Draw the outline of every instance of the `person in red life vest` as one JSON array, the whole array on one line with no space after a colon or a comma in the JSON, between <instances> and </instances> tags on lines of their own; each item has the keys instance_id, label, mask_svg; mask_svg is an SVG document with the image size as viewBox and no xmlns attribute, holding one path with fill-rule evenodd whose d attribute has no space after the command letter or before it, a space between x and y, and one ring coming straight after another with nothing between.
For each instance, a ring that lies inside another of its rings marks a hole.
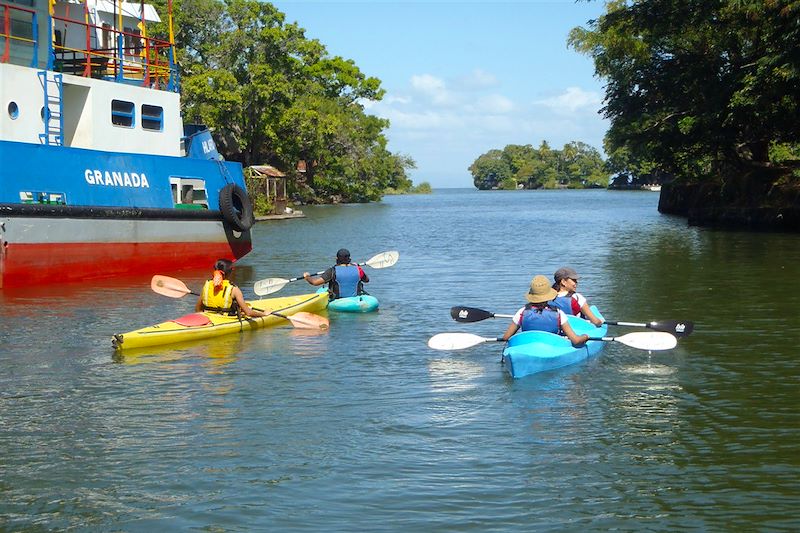
<instances>
[{"instance_id":1,"label":"person in red life vest","mask_svg":"<svg viewBox=\"0 0 800 533\"><path fill-rule=\"evenodd\" d=\"M587 334L577 335L569 324L567 315L561 310L551 306L549 302L555 298L557 293L551 286L547 278L542 275L537 275L531 280L530 288L525 297L529 303L516 312L502 339L507 340L519 330L526 331L543 331L558 334L565 335L574 346L580 346L591 338Z\"/></svg>"},{"instance_id":2,"label":"person in red life vest","mask_svg":"<svg viewBox=\"0 0 800 533\"><path fill-rule=\"evenodd\" d=\"M318 286L328 282L328 288L331 300L342 298L355 296L366 293L363 287L363 283L368 283L369 279L367 275L359 265L351 263L350 254L351 253L345 248L338 250L336 257L336 265L327 269L319 276L310 275L307 271L303 274L303 278L312 285Z\"/></svg>"},{"instance_id":3,"label":"person in red life vest","mask_svg":"<svg viewBox=\"0 0 800 533\"><path fill-rule=\"evenodd\" d=\"M567 314L576 316L580 315L598 327L603 324L603 320L598 317L591 311L590 306L586 298L581 294L576 292L578 283L578 275L576 271L569 267L561 267L554 274L554 283L552 287L557 291L557 296L550 302L552 306L561 310Z\"/></svg>"},{"instance_id":4,"label":"person in red life vest","mask_svg":"<svg viewBox=\"0 0 800 533\"><path fill-rule=\"evenodd\" d=\"M233 270L233 262L227 259L218 259L215 264L212 279L206 281L196 304L196 312L207 311L230 315L238 315L240 312L249 317L262 317L271 314L269 309L262 311L251 308L244 298L241 289L230 282L230 277Z\"/></svg>"}]
</instances>

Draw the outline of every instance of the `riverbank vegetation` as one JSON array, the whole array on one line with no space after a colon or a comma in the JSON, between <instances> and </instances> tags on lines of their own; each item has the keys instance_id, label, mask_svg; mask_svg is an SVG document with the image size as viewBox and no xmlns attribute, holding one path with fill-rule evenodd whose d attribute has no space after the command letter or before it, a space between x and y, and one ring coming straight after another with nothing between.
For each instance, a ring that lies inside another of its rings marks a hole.
<instances>
[{"instance_id":1,"label":"riverbank vegetation","mask_svg":"<svg viewBox=\"0 0 800 533\"><path fill-rule=\"evenodd\" d=\"M662 201L675 191L685 209L725 208L729 220L732 214L727 208L741 209L741 218L747 218L747 211L764 207L775 189L791 190L800 187L800 56L800 2L793 0L640 0L633 2L614 0L606 4L606 13L586 27L572 29L569 44L593 59L597 75L606 81L604 114L611 122L604 143L611 171L636 176L657 173L672 184L662 191ZM702 191L701 195L685 194L690 190Z\"/></svg>"},{"instance_id":2,"label":"riverbank vegetation","mask_svg":"<svg viewBox=\"0 0 800 533\"><path fill-rule=\"evenodd\" d=\"M510 190L518 189L591 188L602 188L608 185L609 175L604 166L604 162L599 152L594 148L582 142L572 142L567 144L560 150L551 148L544 140L537 149L530 145L508 145L501 150L493 149L479 156L469 168L475 187L481 190L501 189Z\"/></svg>"},{"instance_id":3,"label":"riverbank vegetation","mask_svg":"<svg viewBox=\"0 0 800 533\"><path fill-rule=\"evenodd\" d=\"M386 190L410 190L413 185L405 172L416 165L410 156L389 152L384 132L389 126L388 120L366 114L363 102L380 100L384 94L380 81L361 72L352 60L330 55L321 42L305 37L303 28L285 21L285 15L269 3L252 0L176 0L173 4L175 35L182 89L183 112L186 121L206 124L212 129L219 151L226 159L240 162L245 166L267 164L277 168L287 175L290 197L302 203L365 202L379 200ZM163 23L147 30L154 35L168 36L168 27ZM166 0L156 0L160 12L166 13Z\"/></svg>"}]
</instances>

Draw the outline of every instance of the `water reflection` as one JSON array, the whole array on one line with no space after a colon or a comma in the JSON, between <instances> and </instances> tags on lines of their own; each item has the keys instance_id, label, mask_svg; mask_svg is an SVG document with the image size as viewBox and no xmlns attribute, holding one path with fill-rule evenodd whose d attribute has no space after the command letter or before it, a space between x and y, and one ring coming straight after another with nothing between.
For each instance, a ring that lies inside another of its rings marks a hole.
<instances>
[{"instance_id":1,"label":"water reflection","mask_svg":"<svg viewBox=\"0 0 800 533\"><path fill-rule=\"evenodd\" d=\"M427 361L428 370L431 378L430 384L431 388L434 392L443 392L464 391L478 386L477 381L486 374L485 365L469 361L463 358L452 357L454 358L447 358L431 359Z\"/></svg>"}]
</instances>

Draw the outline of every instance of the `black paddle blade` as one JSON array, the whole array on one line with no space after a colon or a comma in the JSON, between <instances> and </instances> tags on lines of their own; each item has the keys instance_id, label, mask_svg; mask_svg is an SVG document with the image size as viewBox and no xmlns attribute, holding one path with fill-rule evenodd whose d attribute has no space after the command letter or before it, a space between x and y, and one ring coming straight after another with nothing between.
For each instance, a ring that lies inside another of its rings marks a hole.
<instances>
[{"instance_id":1,"label":"black paddle blade","mask_svg":"<svg viewBox=\"0 0 800 533\"><path fill-rule=\"evenodd\" d=\"M451 316L455 321L468 323L480 321L494 317L494 314L488 311L476 308L460 306L453 306L450 311Z\"/></svg>"},{"instance_id":2,"label":"black paddle blade","mask_svg":"<svg viewBox=\"0 0 800 533\"><path fill-rule=\"evenodd\" d=\"M685 337L691 334L694 328L694 325L692 321L661 321L657 322L650 322L647 327L654 330L666 332L673 334L676 337Z\"/></svg>"}]
</instances>

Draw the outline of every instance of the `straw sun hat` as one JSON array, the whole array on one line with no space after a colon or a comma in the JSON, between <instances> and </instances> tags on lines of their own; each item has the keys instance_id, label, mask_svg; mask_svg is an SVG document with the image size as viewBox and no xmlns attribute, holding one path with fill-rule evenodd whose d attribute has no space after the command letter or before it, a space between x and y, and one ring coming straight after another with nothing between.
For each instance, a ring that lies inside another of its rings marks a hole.
<instances>
[{"instance_id":1,"label":"straw sun hat","mask_svg":"<svg viewBox=\"0 0 800 533\"><path fill-rule=\"evenodd\" d=\"M541 275L536 275L531 282L529 291L524 295L528 302L536 304L553 300L558 294L556 290L552 288L551 284L545 276Z\"/></svg>"}]
</instances>

